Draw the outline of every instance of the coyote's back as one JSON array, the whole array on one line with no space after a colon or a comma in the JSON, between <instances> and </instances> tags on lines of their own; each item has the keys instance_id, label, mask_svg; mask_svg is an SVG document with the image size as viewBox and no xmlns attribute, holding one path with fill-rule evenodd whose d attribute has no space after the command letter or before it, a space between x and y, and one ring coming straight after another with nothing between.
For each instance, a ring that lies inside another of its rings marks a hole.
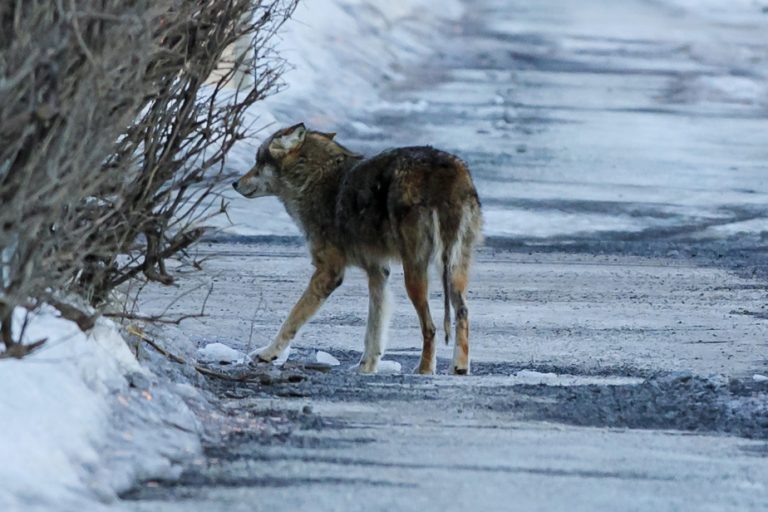
<instances>
[{"instance_id":1,"label":"coyote's back","mask_svg":"<svg viewBox=\"0 0 768 512\"><path fill-rule=\"evenodd\" d=\"M451 303L455 311L456 335L453 363L453 373L464 374L469 372L468 315L466 295L472 250L481 237L482 220L479 199L466 164L454 155L429 147L398 148L364 159L335 142L332 134L307 131L302 124L276 132L260 149L255 167L233 185L245 196L276 195L303 231L309 243L316 271L306 292L289 316L274 342L259 357L265 360L272 360L286 347L298 329L341 282L347 265L359 266L367 272L369 281L369 316L361 371L375 371L383 349L384 331L386 327L386 286L390 260L397 259L403 263L406 289L419 317L423 340L423 349L418 373L433 373L435 368L435 329L428 306L428 268L433 260L442 267L442 281L445 297L445 317L446 343L449 339Z\"/></svg>"},{"instance_id":2,"label":"coyote's back","mask_svg":"<svg viewBox=\"0 0 768 512\"><path fill-rule=\"evenodd\" d=\"M479 232L480 222L480 204L467 167L459 158L431 147L407 147L394 149L359 162L344 173L339 192L335 211L338 234L351 249L362 248L361 258L365 259L370 251L385 252L392 257L402 257L404 251L421 252L436 248L441 244L449 247L454 237L468 235L467 242L472 242ZM410 247L415 242L419 247Z\"/></svg>"}]
</instances>

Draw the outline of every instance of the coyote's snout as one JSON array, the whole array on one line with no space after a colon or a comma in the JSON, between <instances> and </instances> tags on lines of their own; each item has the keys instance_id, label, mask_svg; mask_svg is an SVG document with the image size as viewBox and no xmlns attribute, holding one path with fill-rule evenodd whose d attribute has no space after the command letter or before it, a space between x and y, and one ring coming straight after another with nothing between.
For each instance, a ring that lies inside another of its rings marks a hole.
<instances>
[{"instance_id":1,"label":"coyote's snout","mask_svg":"<svg viewBox=\"0 0 768 512\"><path fill-rule=\"evenodd\" d=\"M430 375L435 369L435 330L428 304L428 267L433 260L441 266L445 301L444 325L447 343L451 326L450 303L455 310L456 326L453 372L459 374L469 373L469 325L466 293L472 248L479 241L482 221L479 200L467 166L456 156L428 147L396 148L366 159L335 142L333 134L307 130L302 123L276 132L260 146L253 169L232 184L245 197L277 196L305 235L310 248L315 271L306 290L291 311L274 341L256 357L263 361L272 361L287 347L299 329L341 283L347 265L359 266L367 272L370 297L364 352L360 364L361 372L375 372L384 350L383 341L387 323L387 284L390 260L400 260L403 264L406 290L418 314L423 338L423 349L417 372Z\"/></svg>"}]
</instances>

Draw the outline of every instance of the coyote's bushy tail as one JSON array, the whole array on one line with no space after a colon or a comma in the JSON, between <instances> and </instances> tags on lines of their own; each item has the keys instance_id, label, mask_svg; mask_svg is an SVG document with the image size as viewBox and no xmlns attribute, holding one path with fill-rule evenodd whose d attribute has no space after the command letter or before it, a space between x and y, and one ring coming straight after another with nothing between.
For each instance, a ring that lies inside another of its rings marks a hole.
<instances>
[{"instance_id":1,"label":"coyote's bushy tail","mask_svg":"<svg viewBox=\"0 0 768 512\"><path fill-rule=\"evenodd\" d=\"M441 251L442 279L444 295L444 321L445 341L447 345L450 341L451 335L451 309L452 281L457 270L466 274L470 261L473 247L481 241L482 236L481 232L482 220L479 201L476 196L471 196L458 208L445 208L436 210L437 228L439 234Z\"/></svg>"}]
</instances>

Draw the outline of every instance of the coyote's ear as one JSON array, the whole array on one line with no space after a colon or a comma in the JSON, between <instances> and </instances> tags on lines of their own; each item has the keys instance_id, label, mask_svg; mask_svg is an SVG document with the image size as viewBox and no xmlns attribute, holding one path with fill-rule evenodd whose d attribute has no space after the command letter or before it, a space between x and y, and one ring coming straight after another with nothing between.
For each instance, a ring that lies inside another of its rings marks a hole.
<instances>
[{"instance_id":1,"label":"coyote's ear","mask_svg":"<svg viewBox=\"0 0 768 512\"><path fill-rule=\"evenodd\" d=\"M332 140L335 138L336 134L335 132L314 132L321 136L326 138L330 140Z\"/></svg>"},{"instance_id":2,"label":"coyote's ear","mask_svg":"<svg viewBox=\"0 0 768 512\"><path fill-rule=\"evenodd\" d=\"M306 133L306 129L303 123L298 124L285 129L275 136L269 146L269 150L273 157L277 158L281 157L294 150L300 147L304 141Z\"/></svg>"}]
</instances>

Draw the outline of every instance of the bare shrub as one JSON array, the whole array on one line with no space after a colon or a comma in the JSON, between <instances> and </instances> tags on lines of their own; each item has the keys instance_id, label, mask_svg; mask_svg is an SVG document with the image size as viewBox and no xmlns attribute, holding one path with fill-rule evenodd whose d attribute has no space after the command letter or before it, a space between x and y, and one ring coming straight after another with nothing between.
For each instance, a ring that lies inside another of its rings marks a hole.
<instances>
[{"instance_id":1,"label":"bare shrub","mask_svg":"<svg viewBox=\"0 0 768 512\"><path fill-rule=\"evenodd\" d=\"M114 181L114 176L101 172L102 163L112 150L115 140L133 118L146 91L142 69L147 66L146 56L153 43L146 27L150 24L149 2L116 0L97 2L99 8L90 7L88 15L74 16L72 11L44 0L26 0L3 4L0 13L0 205L0 246L2 253L0 300L0 317L3 343L9 351L14 343L11 327L11 314L16 305L38 302L52 291L63 288L82 264L90 236L98 230L104 218L83 219L82 208L86 201Z\"/></svg>"},{"instance_id":2,"label":"bare shrub","mask_svg":"<svg viewBox=\"0 0 768 512\"><path fill-rule=\"evenodd\" d=\"M295 0L67 0L14 0L0 5L0 330L7 355L23 355L12 329L12 313L17 304L31 308L65 290L76 288L95 303L103 301L112 288L141 273L152 279L170 282L162 261L192 244L203 232L198 223L209 211L212 193L220 180L227 152L247 132L242 120L246 108L275 89L280 72L280 61L268 57L271 37L295 6ZM254 52L234 55L234 62L220 62L224 51L243 38L251 38ZM253 86L239 89L232 83L250 72Z\"/></svg>"},{"instance_id":3,"label":"bare shrub","mask_svg":"<svg viewBox=\"0 0 768 512\"><path fill-rule=\"evenodd\" d=\"M155 95L148 97L141 114L125 133L104 167L129 168L129 181L120 206L109 206L114 212L96 247L107 249L103 254L94 254L85 280L95 300L101 300L109 290L140 273L153 280L169 284L172 280L165 269L164 259L185 249L204 233L199 221L210 212L212 193L222 179L226 155L235 142L245 137L247 127L242 124L246 108L275 90L282 69L281 61L270 55L270 38L295 7L295 1L258 2L255 8L251 0L211 0L204 2L184 2L167 14L164 23L168 28L148 68L149 80L157 86ZM232 60L222 62L222 54L244 38L251 38L252 55L229 51ZM238 88L244 70L250 75L250 87ZM131 254L131 258L121 261L114 258L115 254Z\"/></svg>"}]
</instances>

